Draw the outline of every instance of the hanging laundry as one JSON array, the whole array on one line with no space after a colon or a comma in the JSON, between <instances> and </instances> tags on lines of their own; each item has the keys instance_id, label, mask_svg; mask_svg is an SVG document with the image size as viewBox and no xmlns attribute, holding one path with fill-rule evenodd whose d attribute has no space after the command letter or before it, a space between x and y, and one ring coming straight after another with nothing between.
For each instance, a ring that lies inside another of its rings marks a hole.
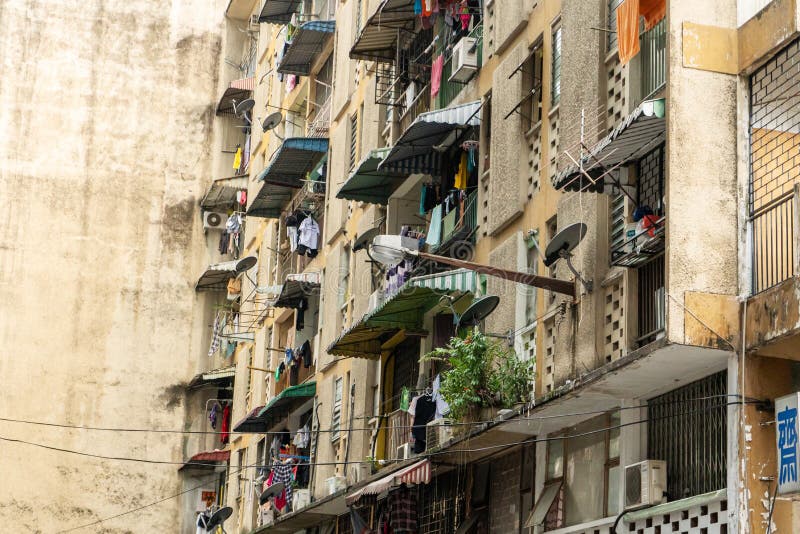
<instances>
[{"instance_id":1,"label":"hanging laundry","mask_svg":"<svg viewBox=\"0 0 800 534\"><path fill-rule=\"evenodd\" d=\"M412 435L414 439L414 445L413 449L415 453L421 453L425 451L426 444L427 423L434 419L436 408L436 404L429 393L413 398L408 411L413 416L412 429Z\"/></svg>"},{"instance_id":2,"label":"hanging laundry","mask_svg":"<svg viewBox=\"0 0 800 534\"><path fill-rule=\"evenodd\" d=\"M645 21L644 28L646 31L651 29L666 16L666 0L639 0L639 14L644 17Z\"/></svg>"},{"instance_id":3,"label":"hanging laundry","mask_svg":"<svg viewBox=\"0 0 800 534\"><path fill-rule=\"evenodd\" d=\"M306 255L312 258L316 257L317 253L320 230L318 223L311 217L307 217L301 222L299 227L298 248L298 254L302 255Z\"/></svg>"},{"instance_id":4,"label":"hanging laundry","mask_svg":"<svg viewBox=\"0 0 800 534\"><path fill-rule=\"evenodd\" d=\"M456 176L452 186L458 189L467 189L467 180L469 177L469 172L467 169L468 165L467 160L467 152L461 152L461 157L458 163L458 171L456 171Z\"/></svg>"},{"instance_id":5,"label":"hanging laundry","mask_svg":"<svg viewBox=\"0 0 800 534\"><path fill-rule=\"evenodd\" d=\"M431 75L431 97L436 97L440 90L444 58L443 54L439 54L432 62Z\"/></svg>"},{"instance_id":6,"label":"hanging laundry","mask_svg":"<svg viewBox=\"0 0 800 534\"><path fill-rule=\"evenodd\" d=\"M234 157L233 165L233 169L237 171L238 172L241 165L242 159L242 147L237 145L237 148Z\"/></svg>"},{"instance_id":7,"label":"hanging laundry","mask_svg":"<svg viewBox=\"0 0 800 534\"><path fill-rule=\"evenodd\" d=\"M295 310L295 330L300 331L304 329L304 317L305 311L308 307L308 303L306 299L300 299L297 306Z\"/></svg>"},{"instance_id":8,"label":"hanging laundry","mask_svg":"<svg viewBox=\"0 0 800 534\"><path fill-rule=\"evenodd\" d=\"M461 23L461 27L462 31L468 30L471 17L469 10L468 3L467 5L467 0L462 0L459 14L459 18Z\"/></svg>"},{"instance_id":9,"label":"hanging laundry","mask_svg":"<svg viewBox=\"0 0 800 534\"><path fill-rule=\"evenodd\" d=\"M210 411L208 418L212 429L216 429L217 420L219 405L215 402Z\"/></svg>"},{"instance_id":10,"label":"hanging laundry","mask_svg":"<svg viewBox=\"0 0 800 534\"><path fill-rule=\"evenodd\" d=\"M292 496L292 471L291 466L286 463L276 462L273 466L273 484L282 483L284 484L284 490L282 494L283 498L283 506L278 506L279 501L277 497L275 501L277 507L282 510L285 506L287 512L291 510Z\"/></svg>"},{"instance_id":11,"label":"hanging laundry","mask_svg":"<svg viewBox=\"0 0 800 534\"><path fill-rule=\"evenodd\" d=\"M621 64L627 64L632 58L638 54L640 50L639 33L639 0L624 0L619 6L616 13L617 19L617 34L619 58Z\"/></svg>"},{"instance_id":12,"label":"hanging laundry","mask_svg":"<svg viewBox=\"0 0 800 534\"><path fill-rule=\"evenodd\" d=\"M432 0L422 0L422 16L425 17L430 17L432 13Z\"/></svg>"},{"instance_id":13,"label":"hanging laundry","mask_svg":"<svg viewBox=\"0 0 800 534\"><path fill-rule=\"evenodd\" d=\"M389 521L393 534L412 533L417 533L418 523L418 518L417 501L415 493L403 483L398 489L390 491L387 498L387 504L389 508Z\"/></svg>"},{"instance_id":14,"label":"hanging laundry","mask_svg":"<svg viewBox=\"0 0 800 534\"><path fill-rule=\"evenodd\" d=\"M221 316L221 312L218 312L215 317L212 329L212 338L208 353L208 356L211 357L217 352L221 343L221 335L223 324Z\"/></svg>"},{"instance_id":15,"label":"hanging laundry","mask_svg":"<svg viewBox=\"0 0 800 534\"><path fill-rule=\"evenodd\" d=\"M430 224L427 232L426 243L431 249L435 248L439 245L441 237L442 217L442 205L440 204L435 206L431 212Z\"/></svg>"},{"instance_id":16,"label":"hanging laundry","mask_svg":"<svg viewBox=\"0 0 800 534\"><path fill-rule=\"evenodd\" d=\"M223 409L221 426L220 431L220 440L222 444L227 444L229 440L230 425L231 409L230 404L226 404Z\"/></svg>"},{"instance_id":17,"label":"hanging laundry","mask_svg":"<svg viewBox=\"0 0 800 534\"><path fill-rule=\"evenodd\" d=\"M422 0L414 0L414 15L418 15L422 14Z\"/></svg>"},{"instance_id":18,"label":"hanging laundry","mask_svg":"<svg viewBox=\"0 0 800 534\"><path fill-rule=\"evenodd\" d=\"M401 389L400 402L400 410L407 411L409 407L410 403L410 390L405 386Z\"/></svg>"},{"instance_id":19,"label":"hanging laundry","mask_svg":"<svg viewBox=\"0 0 800 534\"><path fill-rule=\"evenodd\" d=\"M298 358L302 359L303 364L305 368L309 368L313 362L312 352L310 343L307 339L301 346L298 350Z\"/></svg>"},{"instance_id":20,"label":"hanging laundry","mask_svg":"<svg viewBox=\"0 0 800 534\"><path fill-rule=\"evenodd\" d=\"M295 87L297 83L297 76L293 74L291 74L287 76L286 87L286 93L290 93Z\"/></svg>"},{"instance_id":21,"label":"hanging laundry","mask_svg":"<svg viewBox=\"0 0 800 534\"><path fill-rule=\"evenodd\" d=\"M291 348L287 348L285 351L285 362L286 366L290 366L294 360L295 358L294 352Z\"/></svg>"},{"instance_id":22,"label":"hanging laundry","mask_svg":"<svg viewBox=\"0 0 800 534\"><path fill-rule=\"evenodd\" d=\"M428 192L428 188L427 185L423 185L421 189L420 198L419 211L419 215L424 216L427 212L425 208L426 204L426 196Z\"/></svg>"},{"instance_id":23,"label":"hanging laundry","mask_svg":"<svg viewBox=\"0 0 800 534\"><path fill-rule=\"evenodd\" d=\"M245 190L241 190L237 192L236 196L236 200L239 205L246 205L247 201L247 191Z\"/></svg>"},{"instance_id":24,"label":"hanging laundry","mask_svg":"<svg viewBox=\"0 0 800 534\"><path fill-rule=\"evenodd\" d=\"M437 374L432 385L432 399L436 405L434 418L439 419L449 414L450 410L449 404L445 400L441 394L440 390L441 384L440 375Z\"/></svg>"}]
</instances>

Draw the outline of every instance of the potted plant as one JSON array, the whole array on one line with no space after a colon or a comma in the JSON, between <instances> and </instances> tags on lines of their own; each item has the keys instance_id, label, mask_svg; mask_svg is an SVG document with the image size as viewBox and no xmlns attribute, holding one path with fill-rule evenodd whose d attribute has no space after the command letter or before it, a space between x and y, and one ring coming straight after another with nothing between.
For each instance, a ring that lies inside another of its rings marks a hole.
<instances>
[{"instance_id":1,"label":"potted plant","mask_svg":"<svg viewBox=\"0 0 800 534\"><path fill-rule=\"evenodd\" d=\"M444 362L447 368L441 375L440 393L450 408L450 417L460 421L479 420L481 408L492 407L509 408L519 402L525 401L529 395L533 378L533 361L520 361L514 351L503 344L486 336L475 329L464 338L453 337L446 347L436 349L426 355L424 359Z\"/></svg>"}]
</instances>

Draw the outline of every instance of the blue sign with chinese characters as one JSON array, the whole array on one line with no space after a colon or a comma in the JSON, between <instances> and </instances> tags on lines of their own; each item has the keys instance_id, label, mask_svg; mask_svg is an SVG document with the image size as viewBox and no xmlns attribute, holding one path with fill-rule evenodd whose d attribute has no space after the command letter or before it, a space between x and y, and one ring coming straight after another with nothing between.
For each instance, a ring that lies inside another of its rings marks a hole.
<instances>
[{"instance_id":1,"label":"blue sign with chinese characters","mask_svg":"<svg viewBox=\"0 0 800 534\"><path fill-rule=\"evenodd\" d=\"M800 484L798 460L800 453L798 439L798 408L800 404L800 394L796 393L775 400L775 422L777 453L777 467L778 493L783 494L800 492Z\"/></svg>"}]
</instances>

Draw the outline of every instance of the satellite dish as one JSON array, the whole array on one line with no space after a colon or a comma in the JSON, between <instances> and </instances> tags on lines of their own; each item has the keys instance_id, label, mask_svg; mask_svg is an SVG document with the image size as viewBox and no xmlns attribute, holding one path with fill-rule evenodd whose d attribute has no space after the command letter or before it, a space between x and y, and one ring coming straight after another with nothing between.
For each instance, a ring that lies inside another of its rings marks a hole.
<instances>
[{"instance_id":1,"label":"satellite dish","mask_svg":"<svg viewBox=\"0 0 800 534\"><path fill-rule=\"evenodd\" d=\"M233 102L234 113L238 116L242 116L245 113L253 109L255 105L255 99L247 99L237 104L235 100Z\"/></svg>"},{"instance_id":2,"label":"satellite dish","mask_svg":"<svg viewBox=\"0 0 800 534\"><path fill-rule=\"evenodd\" d=\"M544 265L548 267L560 259L566 260L567 266L579 281L580 280L587 292L591 292L593 288L593 284L592 280L585 280L576 269L571 262L571 251L575 249L581 241L586 236L587 226L583 223L576 223L566 227L558 233L552 238L545 251Z\"/></svg>"},{"instance_id":3,"label":"satellite dish","mask_svg":"<svg viewBox=\"0 0 800 534\"><path fill-rule=\"evenodd\" d=\"M235 272L239 273L247 271L257 264L257 258L254 256L248 256L238 261L235 267Z\"/></svg>"},{"instance_id":4,"label":"satellite dish","mask_svg":"<svg viewBox=\"0 0 800 534\"><path fill-rule=\"evenodd\" d=\"M212 532L232 515L233 511L232 507L224 507L213 513L207 524L205 528L207 532Z\"/></svg>"},{"instance_id":5,"label":"satellite dish","mask_svg":"<svg viewBox=\"0 0 800 534\"><path fill-rule=\"evenodd\" d=\"M275 128L280 124L283 119L283 115L279 112L273 112L265 118L262 124L262 131L265 132L271 130Z\"/></svg>"},{"instance_id":6,"label":"satellite dish","mask_svg":"<svg viewBox=\"0 0 800 534\"><path fill-rule=\"evenodd\" d=\"M582 223L574 223L561 230L550 241L545 251L544 265L548 267L560 258L569 256L569 253L577 247L586 234L587 230L586 224Z\"/></svg>"},{"instance_id":7,"label":"satellite dish","mask_svg":"<svg viewBox=\"0 0 800 534\"><path fill-rule=\"evenodd\" d=\"M285 487L284 484L279 482L271 485L266 489L262 492L259 498L259 503L262 505L266 503L269 498L279 496L283 491Z\"/></svg>"},{"instance_id":8,"label":"satellite dish","mask_svg":"<svg viewBox=\"0 0 800 534\"><path fill-rule=\"evenodd\" d=\"M356 252L363 249L368 249L369 244L370 244L375 236L379 235L381 229L376 227L370 229L359 235L352 246L352 251Z\"/></svg>"},{"instance_id":9,"label":"satellite dish","mask_svg":"<svg viewBox=\"0 0 800 534\"><path fill-rule=\"evenodd\" d=\"M488 295L477 299L471 304L457 320L457 328L468 326L474 326L478 324L495 310L499 304L500 298L495 295Z\"/></svg>"}]
</instances>

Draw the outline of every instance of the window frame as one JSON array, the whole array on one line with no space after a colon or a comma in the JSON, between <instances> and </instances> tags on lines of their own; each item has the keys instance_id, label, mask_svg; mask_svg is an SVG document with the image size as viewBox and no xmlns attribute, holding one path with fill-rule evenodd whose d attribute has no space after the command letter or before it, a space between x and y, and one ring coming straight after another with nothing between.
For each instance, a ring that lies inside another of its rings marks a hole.
<instances>
[{"instance_id":1,"label":"window frame","mask_svg":"<svg viewBox=\"0 0 800 534\"><path fill-rule=\"evenodd\" d=\"M563 31L560 16L551 24L551 52L550 56L551 82L550 86L551 94L551 110L559 105L561 93L561 67L563 44Z\"/></svg>"},{"instance_id":2,"label":"window frame","mask_svg":"<svg viewBox=\"0 0 800 534\"><path fill-rule=\"evenodd\" d=\"M344 385L344 377L340 376L335 378L333 383L332 398L331 421L331 434L330 436L331 442L338 442L341 436L341 425Z\"/></svg>"}]
</instances>

